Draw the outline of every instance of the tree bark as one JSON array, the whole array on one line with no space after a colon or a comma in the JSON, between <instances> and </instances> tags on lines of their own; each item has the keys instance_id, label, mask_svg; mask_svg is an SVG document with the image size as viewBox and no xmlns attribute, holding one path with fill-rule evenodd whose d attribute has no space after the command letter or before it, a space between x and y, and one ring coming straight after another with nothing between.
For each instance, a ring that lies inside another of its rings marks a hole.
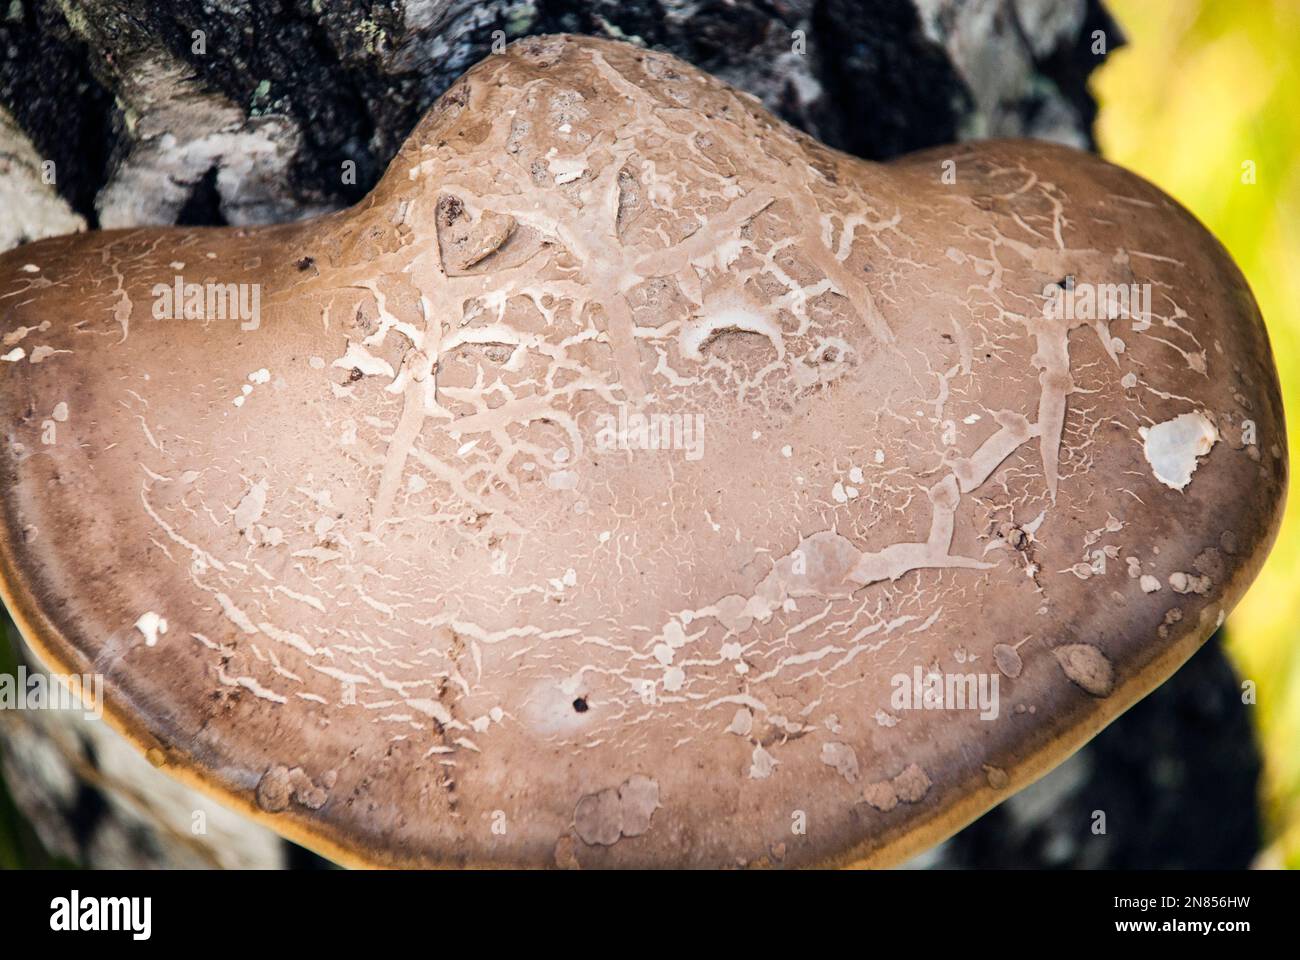
<instances>
[{"instance_id":1,"label":"tree bark","mask_svg":"<svg viewBox=\"0 0 1300 960\"><path fill-rule=\"evenodd\" d=\"M356 201L368 191L415 122L459 74L507 40L534 33L573 31L617 37L669 50L759 97L772 111L833 146L876 160L972 136L1038 136L1088 147L1095 108L1084 84L1101 55L1091 53L1097 29L1112 46L1120 36L1096 0L570 0L227 0L14 0L0 23L0 98L43 158L54 161L59 193L92 227L184 222L263 223L304 216Z\"/></svg>"}]
</instances>

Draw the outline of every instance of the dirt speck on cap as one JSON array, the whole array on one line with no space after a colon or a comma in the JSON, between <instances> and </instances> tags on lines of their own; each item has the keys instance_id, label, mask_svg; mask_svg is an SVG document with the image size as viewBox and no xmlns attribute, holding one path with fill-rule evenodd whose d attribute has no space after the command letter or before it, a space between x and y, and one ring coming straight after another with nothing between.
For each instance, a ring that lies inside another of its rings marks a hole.
<instances>
[{"instance_id":1,"label":"dirt speck on cap","mask_svg":"<svg viewBox=\"0 0 1300 960\"><path fill-rule=\"evenodd\" d=\"M857 755L851 746L838 742L827 742L822 745L821 758L823 763L834 768L847 781L852 784L857 782L859 778L859 767Z\"/></svg>"},{"instance_id":2,"label":"dirt speck on cap","mask_svg":"<svg viewBox=\"0 0 1300 960\"><path fill-rule=\"evenodd\" d=\"M1060 664L1067 677L1078 686L1094 697L1104 697L1109 695L1113 689L1114 679L1113 668L1109 659L1097 648L1089 644L1069 644L1054 648L1053 653Z\"/></svg>"},{"instance_id":3,"label":"dirt speck on cap","mask_svg":"<svg viewBox=\"0 0 1300 960\"><path fill-rule=\"evenodd\" d=\"M1004 769L994 766L985 764L983 767L989 787L996 790L1004 790L1009 784L1010 780L1009 776Z\"/></svg>"},{"instance_id":4,"label":"dirt speck on cap","mask_svg":"<svg viewBox=\"0 0 1300 960\"><path fill-rule=\"evenodd\" d=\"M612 787L584 796L579 800L574 813L574 828L580 838L589 845L611 846L624 836L631 837L642 835L649 829L654 811L659 807L659 788L656 781L639 774L631 777L617 788Z\"/></svg>"},{"instance_id":5,"label":"dirt speck on cap","mask_svg":"<svg viewBox=\"0 0 1300 960\"><path fill-rule=\"evenodd\" d=\"M1013 647L1007 644L996 644L993 648L993 656L995 664L1001 673L1012 679L1019 677L1023 668L1023 661L1018 651Z\"/></svg>"},{"instance_id":6,"label":"dirt speck on cap","mask_svg":"<svg viewBox=\"0 0 1300 960\"><path fill-rule=\"evenodd\" d=\"M931 785L930 777L916 764L912 763L891 779L868 784L863 793L866 802L882 812L888 812L902 803L916 803L924 797Z\"/></svg>"},{"instance_id":7,"label":"dirt speck on cap","mask_svg":"<svg viewBox=\"0 0 1300 960\"><path fill-rule=\"evenodd\" d=\"M282 764L270 767L262 776L256 789L256 801L261 808L269 812L284 812L293 802L310 810L319 810L328 799L330 789L335 781L335 774L331 771L321 778L320 784L314 783L301 767L290 768Z\"/></svg>"}]
</instances>

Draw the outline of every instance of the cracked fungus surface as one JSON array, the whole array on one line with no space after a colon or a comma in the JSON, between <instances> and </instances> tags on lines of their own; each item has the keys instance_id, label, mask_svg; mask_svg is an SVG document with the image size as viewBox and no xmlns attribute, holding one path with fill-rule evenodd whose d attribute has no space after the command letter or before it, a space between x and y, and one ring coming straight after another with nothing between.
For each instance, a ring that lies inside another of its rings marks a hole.
<instances>
[{"instance_id":1,"label":"cracked fungus surface","mask_svg":"<svg viewBox=\"0 0 1300 960\"><path fill-rule=\"evenodd\" d=\"M1136 176L1051 144L991 142L874 166L832 152L775 120L749 99L673 58L609 42L558 37L524 41L473 69L437 103L365 203L323 220L268 229L107 232L34 244L2 258L5 578L20 621L56 665L106 673L110 711L152 755L248 803L281 829L356 861L412 864L731 865L891 860L920 839L936 840L1055 761L1175 667L1215 627L1258 567L1276 524L1285 478L1281 408L1267 342L1253 301L1227 255L1182 209ZM159 319L157 287L184 283L259 284L259 319ZM1149 313L1071 316L1044 310L1053 286L1150 284ZM932 675L997 679L995 710L921 709L898 689ZM645 449L600 437L612 421L656 413L699 425L695 449Z\"/></svg>"}]
</instances>

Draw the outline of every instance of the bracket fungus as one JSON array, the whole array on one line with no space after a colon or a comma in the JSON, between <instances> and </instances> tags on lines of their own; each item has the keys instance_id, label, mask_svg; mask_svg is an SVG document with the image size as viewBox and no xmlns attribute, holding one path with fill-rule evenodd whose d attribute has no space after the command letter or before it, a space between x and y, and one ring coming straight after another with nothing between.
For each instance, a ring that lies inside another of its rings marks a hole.
<instances>
[{"instance_id":1,"label":"bracket fungus","mask_svg":"<svg viewBox=\"0 0 1300 960\"><path fill-rule=\"evenodd\" d=\"M1173 671L1215 630L1257 571L1277 530L1286 481L1283 414L1266 332L1246 283L1224 250L1185 210L1144 180L1088 154L1037 141L971 143L876 165L834 152L776 120L750 98L673 57L614 42L559 36L523 40L474 67L436 103L363 203L333 216L275 227L111 231L40 241L0 257L0 402L5 434L0 562L5 600L31 646L54 670L105 675L107 717L158 764L329 856L348 864L656 866L888 864L933 843L1050 769Z\"/></svg>"}]
</instances>

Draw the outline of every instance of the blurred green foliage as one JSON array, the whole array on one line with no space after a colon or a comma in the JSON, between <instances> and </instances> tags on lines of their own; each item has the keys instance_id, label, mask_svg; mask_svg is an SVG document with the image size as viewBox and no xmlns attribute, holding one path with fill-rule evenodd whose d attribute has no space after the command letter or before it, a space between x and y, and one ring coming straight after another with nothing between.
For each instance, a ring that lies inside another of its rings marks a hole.
<instances>
[{"instance_id":1,"label":"blurred green foliage","mask_svg":"<svg viewBox=\"0 0 1300 960\"><path fill-rule=\"evenodd\" d=\"M1270 332L1287 408L1293 474L1300 421L1300 158L1300 2L1292 0L1106 0L1129 40L1094 77L1093 88L1101 104L1098 132L1103 154L1152 180L1195 213L1225 244L1250 282ZM1261 576L1227 622L1228 649L1242 677L1257 684L1255 719L1266 761L1262 802L1270 834L1265 863L1300 868L1300 516L1292 501L1276 546ZM1262 451L1282 439L1260 437Z\"/></svg>"}]
</instances>

